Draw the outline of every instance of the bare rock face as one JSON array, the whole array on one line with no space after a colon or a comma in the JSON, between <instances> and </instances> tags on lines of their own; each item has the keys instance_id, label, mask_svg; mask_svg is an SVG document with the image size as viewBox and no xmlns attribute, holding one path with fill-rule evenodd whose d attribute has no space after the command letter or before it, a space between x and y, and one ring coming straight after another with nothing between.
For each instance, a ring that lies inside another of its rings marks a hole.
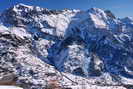
<instances>
[{"instance_id":1,"label":"bare rock face","mask_svg":"<svg viewBox=\"0 0 133 89\"><path fill-rule=\"evenodd\" d=\"M32 6L28 6L23 4L18 4L6 10L1 14L0 19L0 67L0 85L13 85L22 87L25 89L127 89L132 89L133 79L133 44L133 35L132 31L133 27L133 20L130 18L118 19L109 11L104 11L100 9L96 8L92 8L86 11L74 10L49 10L49 9Z\"/></svg>"},{"instance_id":2,"label":"bare rock face","mask_svg":"<svg viewBox=\"0 0 133 89\"><path fill-rule=\"evenodd\" d=\"M105 13L110 17L116 19L116 18L113 13L109 10L105 10Z\"/></svg>"}]
</instances>

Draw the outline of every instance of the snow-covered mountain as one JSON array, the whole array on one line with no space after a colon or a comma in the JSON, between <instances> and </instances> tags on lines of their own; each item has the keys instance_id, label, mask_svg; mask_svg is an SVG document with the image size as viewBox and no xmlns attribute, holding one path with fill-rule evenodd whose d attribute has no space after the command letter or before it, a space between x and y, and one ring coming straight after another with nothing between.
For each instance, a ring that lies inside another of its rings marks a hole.
<instances>
[{"instance_id":1,"label":"snow-covered mountain","mask_svg":"<svg viewBox=\"0 0 133 89\"><path fill-rule=\"evenodd\" d=\"M133 26L133 20L130 16L122 19L115 17L111 11L107 10L106 11L96 8L92 8L86 11L76 10L67 10L69 9L61 10L50 10L45 8L41 8L36 6L30 6L22 4L17 4L1 13L0 18L0 68L3 75L3 71L7 72L7 70L17 76L17 84L19 84L23 87L27 89L45 89L48 84L47 84L50 79L55 79L59 78L58 83L63 86L65 84L70 86L74 83L81 85L83 83L90 87L85 89L93 89L89 86L92 85L97 87L101 87L98 89L107 89L103 86L113 89L117 88L124 89L124 87L128 88L133 88Z\"/></svg>"}]
</instances>

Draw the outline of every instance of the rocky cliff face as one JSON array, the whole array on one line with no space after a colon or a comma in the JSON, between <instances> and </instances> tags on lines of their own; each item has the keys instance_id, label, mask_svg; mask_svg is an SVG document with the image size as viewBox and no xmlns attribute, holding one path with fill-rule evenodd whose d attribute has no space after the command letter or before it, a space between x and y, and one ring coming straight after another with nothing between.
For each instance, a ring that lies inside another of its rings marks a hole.
<instances>
[{"instance_id":1,"label":"rocky cliff face","mask_svg":"<svg viewBox=\"0 0 133 89\"><path fill-rule=\"evenodd\" d=\"M49 9L32 6L28 6L23 4L18 4L6 10L1 14L0 19L0 61L0 71L2 79L5 74L15 74L15 84L23 87L26 89L45 89L50 83L57 86L66 87L71 87L74 89L78 89L75 86L86 89L95 89L96 87L100 89L108 88L113 89L117 88L124 89L124 87L128 88L132 88L133 80L133 32L133 22L132 18L127 17L123 19L118 19L109 11L104 11L100 9L96 8L92 8L86 11L74 10L49 10Z\"/></svg>"}]
</instances>

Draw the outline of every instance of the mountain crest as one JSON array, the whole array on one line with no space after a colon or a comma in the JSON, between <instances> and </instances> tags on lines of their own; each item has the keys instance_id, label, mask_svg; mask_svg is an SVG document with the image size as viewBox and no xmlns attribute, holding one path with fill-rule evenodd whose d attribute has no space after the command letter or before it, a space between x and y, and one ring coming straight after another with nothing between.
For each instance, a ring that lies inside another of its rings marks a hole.
<instances>
[{"instance_id":1,"label":"mountain crest","mask_svg":"<svg viewBox=\"0 0 133 89\"><path fill-rule=\"evenodd\" d=\"M46 88L52 78L56 83L58 85L65 85L74 86L74 84L78 86L89 84L98 86L107 86L113 89L113 88L109 86L121 86L132 87L133 81L133 34L133 28L132 19L128 18L122 19L118 19L114 16L112 12L107 10L105 11L101 9L97 8L92 8L86 11L78 10L68 10L70 9L62 10L52 10L35 6L30 6L22 4L18 4L6 10L1 14L0 19L1 22L0 27L0 67L1 65L0 71L11 70L18 78L18 82L27 89L39 89ZM89 87L85 89L90 89Z\"/></svg>"}]
</instances>

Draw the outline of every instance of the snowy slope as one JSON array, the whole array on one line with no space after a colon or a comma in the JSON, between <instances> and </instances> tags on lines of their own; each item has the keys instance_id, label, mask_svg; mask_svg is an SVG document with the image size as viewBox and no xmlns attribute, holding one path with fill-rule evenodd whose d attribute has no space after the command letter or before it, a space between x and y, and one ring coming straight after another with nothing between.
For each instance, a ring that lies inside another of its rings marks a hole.
<instances>
[{"instance_id":1,"label":"snowy slope","mask_svg":"<svg viewBox=\"0 0 133 89\"><path fill-rule=\"evenodd\" d=\"M109 86L117 86L132 87L133 81L133 66L132 68L133 60L133 31L132 33L133 27L133 19L129 18L118 19L109 11L105 11L98 8L92 8L86 11L76 10L67 10L69 9L61 10L50 10L46 8L43 8L35 6L29 6L22 4L18 4L6 10L1 14L0 19L1 23L0 28L0 50L1 48L0 54L4 56L3 52L9 52L6 56L7 60L2 56L1 57L2 62L0 64L4 67L6 60L8 65L9 69L13 66L15 74L20 77L19 83L23 84L32 84L35 86L30 87L31 89L35 87L35 89L41 89L48 84L45 80L41 78L49 71L53 72L57 75L55 76L60 78L65 77L59 73L61 72L65 75L69 75L70 79L76 82L77 80L74 78L79 78L78 84L81 85L80 81L85 78L85 82L89 81L97 86L102 85ZM58 81L62 82L59 84L68 84L70 87L72 84L63 78L63 79ZM18 61L14 66L14 62L9 61L13 58ZM23 67L18 68L19 64ZM11 58L7 58L10 56ZM48 68L52 68L48 70ZM33 71L31 74L31 70ZM26 71L25 73L22 71ZM25 81L27 78L27 82ZM14 53L9 53L11 52L10 51ZM53 65L55 68L54 70Z\"/></svg>"}]
</instances>

